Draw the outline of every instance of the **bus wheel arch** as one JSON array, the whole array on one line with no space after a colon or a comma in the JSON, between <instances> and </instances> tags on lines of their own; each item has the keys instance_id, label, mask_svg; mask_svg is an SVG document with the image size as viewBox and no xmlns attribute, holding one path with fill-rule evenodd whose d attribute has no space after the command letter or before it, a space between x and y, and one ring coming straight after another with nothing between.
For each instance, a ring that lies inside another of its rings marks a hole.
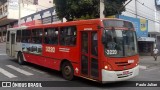
<instances>
[{"instance_id":1,"label":"bus wheel arch","mask_svg":"<svg viewBox=\"0 0 160 90\"><path fill-rule=\"evenodd\" d=\"M64 61L63 59L60 66L62 67L60 69L64 78L67 80L72 80L74 76L74 70L72 65L70 61L65 59Z\"/></svg>"},{"instance_id":2,"label":"bus wheel arch","mask_svg":"<svg viewBox=\"0 0 160 90\"><path fill-rule=\"evenodd\" d=\"M19 51L17 55L17 59L19 64L22 65L26 64L25 63L24 58L22 52Z\"/></svg>"}]
</instances>

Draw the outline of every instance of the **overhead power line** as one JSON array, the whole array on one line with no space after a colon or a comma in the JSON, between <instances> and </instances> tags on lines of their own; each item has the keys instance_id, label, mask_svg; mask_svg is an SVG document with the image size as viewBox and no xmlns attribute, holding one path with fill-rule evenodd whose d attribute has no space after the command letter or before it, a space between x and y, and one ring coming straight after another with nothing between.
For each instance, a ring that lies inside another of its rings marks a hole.
<instances>
[{"instance_id":1,"label":"overhead power line","mask_svg":"<svg viewBox=\"0 0 160 90\"><path fill-rule=\"evenodd\" d=\"M130 11L125 11L131 14L139 16L139 17L144 18L150 21L160 24L160 22L149 18L143 16L138 14L136 14Z\"/></svg>"}]
</instances>

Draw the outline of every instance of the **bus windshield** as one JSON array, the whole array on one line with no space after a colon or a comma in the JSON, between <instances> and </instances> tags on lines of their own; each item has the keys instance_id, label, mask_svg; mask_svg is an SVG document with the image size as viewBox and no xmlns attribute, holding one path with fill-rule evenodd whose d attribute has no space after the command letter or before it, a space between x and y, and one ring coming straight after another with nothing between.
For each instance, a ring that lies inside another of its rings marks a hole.
<instances>
[{"instance_id":1,"label":"bus windshield","mask_svg":"<svg viewBox=\"0 0 160 90\"><path fill-rule=\"evenodd\" d=\"M111 57L123 57L135 55L137 54L137 43L135 31L131 30L104 30L105 38L105 42L103 43L104 45L105 51L105 55Z\"/></svg>"}]
</instances>

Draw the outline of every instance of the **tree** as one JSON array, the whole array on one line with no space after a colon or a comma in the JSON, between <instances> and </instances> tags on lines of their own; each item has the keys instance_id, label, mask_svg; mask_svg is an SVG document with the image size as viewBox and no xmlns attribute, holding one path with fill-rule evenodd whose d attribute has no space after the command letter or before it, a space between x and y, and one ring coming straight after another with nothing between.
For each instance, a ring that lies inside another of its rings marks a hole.
<instances>
[{"instance_id":1,"label":"tree","mask_svg":"<svg viewBox=\"0 0 160 90\"><path fill-rule=\"evenodd\" d=\"M105 16L109 16L117 14L121 14L121 12L125 11L124 3L128 0L104 0L104 3L105 7L104 12L103 12Z\"/></svg>"},{"instance_id":2,"label":"tree","mask_svg":"<svg viewBox=\"0 0 160 90\"><path fill-rule=\"evenodd\" d=\"M100 1L98 0L54 0L54 2L56 6L55 6L56 8L56 12L60 19L65 18L66 18L68 22L69 21L80 19L86 19L99 18L100 14L99 16L100 10ZM119 8L123 7L123 3L124 4L126 0L104 0L105 8L104 12L105 16L115 15L116 14L120 13L126 9L124 8L123 8L119 10Z\"/></svg>"},{"instance_id":3,"label":"tree","mask_svg":"<svg viewBox=\"0 0 160 90\"><path fill-rule=\"evenodd\" d=\"M97 0L54 0L54 2L56 6L56 10L57 14L59 17L59 18L63 18L64 17L69 21L76 19L82 18L86 19L89 18L98 18L99 16L99 9L98 11L99 4L98 6L99 1Z\"/></svg>"}]
</instances>

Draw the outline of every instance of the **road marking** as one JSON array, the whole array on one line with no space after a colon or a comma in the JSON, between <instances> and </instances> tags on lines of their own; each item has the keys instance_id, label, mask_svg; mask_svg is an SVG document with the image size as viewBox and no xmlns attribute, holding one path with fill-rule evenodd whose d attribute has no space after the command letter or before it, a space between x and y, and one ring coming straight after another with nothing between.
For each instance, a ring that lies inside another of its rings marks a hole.
<instances>
[{"instance_id":1,"label":"road marking","mask_svg":"<svg viewBox=\"0 0 160 90\"><path fill-rule=\"evenodd\" d=\"M8 67L16 71L28 76L33 75L32 73L26 71L16 67L11 65L5 65Z\"/></svg>"},{"instance_id":2,"label":"road marking","mask_svg":"<svg viewBox=\"0 0 160 90\"><path fill-rule=\"evenodd\" d=\"M2 54L4 53L0 54L1 55L8 55L6 54Z\"/></svg>"},{"instance_id":3,"label":"road marking","mask_svg":"<svg viewBox=\"0 0 160 90\"><path fill-rule=\"evenodd\" d=\"M34 69L30 67L26 66L21 66L23 67L34 71L42 74L44 74L46 73L42 71L34 68Z\"/></svg>"},{"instance_id":4,"label":"road marking","mask_svg":"<svg viewBox=\"0 0 160 90\"><path fill-rule=\"evenodd\" d=\"M0 67L0 72L6 76L10 78L11 78L18 77L14 75L5 70L1 68Z\"/></svg>"},{"instance_id":5,"label":"road marking","mask_svg":"<svg viewBox=\"0 0 160 90\"><path fill-rule=\"evenodd\" d=\"M147 69L147 67L145 66L140 65L139 68L142 69Z\"/></svg>"}]
</instances>

